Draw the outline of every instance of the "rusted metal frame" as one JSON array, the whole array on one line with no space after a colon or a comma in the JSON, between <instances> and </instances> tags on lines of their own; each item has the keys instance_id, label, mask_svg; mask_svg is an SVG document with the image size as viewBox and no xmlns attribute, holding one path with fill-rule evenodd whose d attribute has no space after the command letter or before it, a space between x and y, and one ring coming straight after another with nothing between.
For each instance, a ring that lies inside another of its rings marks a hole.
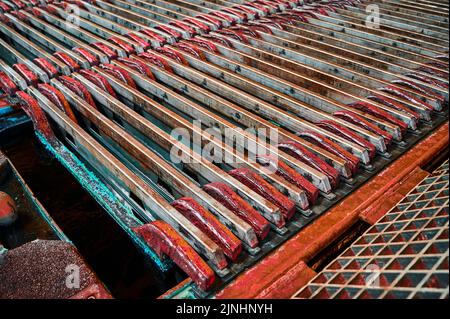
<instances>
[{"instance_id":1,"label":"rusted metal frame","mask_svg":"<svg viewBox=\"0 0 450 319\"><path fill-rule=\"evenodd\" d=\"M60 41L67 44L68 46L75 47L79 47L83 48L98 58L101 63L108 63L109 61L108 57L105 54L94 48L72 36L39 19L25 11L21 10L20 12L28 18L28 22L34 26L34 27L39 29L44 32L54 37Z\"/></svg>"},{"instance_id":2,"label":"rusted metal frame","mask_svg":"<svg viewBox=\"0 0 450 319\"><path fill-rule=\"evenodd\" d=\"M348 35L353 35L358 36L381 43L386 45L390 45L417 53L432 56L437 55L445 51L445 47L440 45L434 45L425 41L417 40L412 37L401 36L391 32L379 31L374 32L374 29L370 29L362 25L351 24L341 20L335 19L322 15L318 14L318 19L311 18L308 20L310 24L328 28L338 32L343 32Z\"/></svg>"},{"instance_id":3,"label":"rusted metal frame","mask_svg":"<svg viewBox=\"0 0 450 319\"><path fill-rule=\"evenodd\" d=\"M155 66L149 65L155 78L161 82L175 89L183 86L183 93L192 98L200 102L207 102L208 107L228 118L229 118L245 127L254 129L261 128L278 131L278 133L283 139L294 140L298 142L314 153L323 158L338 170L345 177L350 176L344 160L317 147L276 125L256 115L253 111L263 112L267 106L271 108L272 106L244 92L238 90L222 82L181 64L173 62L171 66L177 75L173 74ZM298 168L304 165L282 151L277 150L276 153L295 169L306 175L310 175L310 173ZM223 98L224 96L240 104L238 105L233 103ZM331 119L331 116L325 113L322 119ZM244 104L244 108L238 106ZM260 107L257 111L256 105ZM273 143L278 141L268 141ZM335 119L339 122L341 119Z\"/></svg>"},{"instance_id":4,"label":"rusted metal frame","mask_svg":"<svg viewBox=\"0 0 450 319\"><path fill-rule=\"evenodd\" d=\"M37 66L27 58L20 52L6 42L0 38L0 52L1 56L6 56L14 62L12 63L20 63L24 64L38 76L41 81L47 83L49 80L49 76L42 69Z\"/></svg>"},{"instance_id":5,"label":"rusted metal frame","mask_svg":"<svg viewBox=\"0 0 450 319\"><path fill-rule=\"evenodd\" d=\"M152 4L137 0L128 0L124 1L116 0L110 0L110 3L135 12L151 17L154 15L155 19L167 23L176 20L181 20L187 18L192 18L196 20L195 15L199 14L195 12L188 14L184 13L181 9L175 11L168 8L161 7L155 4ZM216 29L216 27L211 23L207 21L203 21L197 20L212 29ZM199 32L203 32L199 28L194 25L190 24L190 25Z\"/></svg>"},{"instance_id":6,"label":"rusted metal frame","mask_svg":"<svg viewBox=\"0 0 450 319\"><path fill-rule=\"evenodd\" d=\"M0 58L0 71L2 71L17 85L20 90L25 90L28 85L26 81L11 67Z\"/></svg>"},{"instance_id":7,"label":"rusted metal frame","mask_svg":"<svg viewBox=\"0 0 450 319\"><path fill-rule=\"evenodd\" d=\"M53 25L68 33L70 33L78 38L87 42L92 43L99 42L109 47L115 51L119 57L128 57L124 50L113 43L109 42L104 39L108 36L103 32L101 27L97 27L93 24L86 20L80 19L80 26L76 26L70 22L63 20L53 15L46 11L39 8L35 8L48 24L49 23ZM96 34L89 31L95 29Z\"/></svg>"},{"instance_id":8,"label":"rusted metal frame","mask_svg":"<svg viewBox=\"0 0 450 319\"><path fill-rule=\"evenodd\" d=\"M102 7L92 5L82 0L82 2L87 11L80 9L81 15L96 22L102 20L108 21L109 25L113 25L113 22L138 31L147 28L153 28L160 25L165 25L173 29L182 34L183 38L190 38L191 35L187 32L175 26L165 24L159 21L148 18L146 16L136 13L134 13L116 6L109 4L102 3ZM167 38L167 35L163 34L155 29L155 32ZM171 42L174 42L173 37Z\"/></svg>"},{"instance_id":9,"label":"rusted metal frame","mask_svg":"<svg viewBox=\"0 0 450 319\"><path fill-rule=\"evenodd\" d=\"M144 48L139 44L132 40L121 35L134 31L133 30L112 22L110 20L97 16L86 11L81 9L77 12L81 15L77 17L77 21L84 28L106 39L108 39L112 37L116 37L128 44L130 44L138 52L143 52ZM58 7L51 5L50 6L59 14L61 18L66 19L70 19L70 14L64 10Z\"/></svg>"},{"instance_id":10,"label":"rusted metal frame","mask_svg":"<svg viewBox=\"0 0 450 319\"><path fill-rule=\"evenodd\" d=\"M185 196L192 197L209 210L244 242L251 246L256 239L256 235L253 229L246 223L201 189L191 180L153 152L118 125L80 99L72 93L59 82L54 79L50 82L65 95L75 108L85 117L99 128L100 132L113 140L145 166L152 170L164 181L168 184L173 186L177 192ZM102 105L121 104L125 107L121 102L115 99L107 93L97 88L94 84L86 85L89 81L74 72L73 76L79 80L85 80L84 83L89 91Z\"/></svg>"},{"instance_id":11,"label":"rusted metal frame","mask_svg":"<svg viewBox=\"0 0 450 319\"><path fill-rule=\"evenodd\" d=\"M430 36L435 36L442 39L447 39L449 30L441 27L412 20L407 20L399 17L380 13L380 24L385 25L392 27L396 27L403 28L418 32L423 32L423 34ZM361 20L365 20L367 13L357 8L348 6L346 10L338 8L337 11L340 15L344 15L356 18Z\"/></svg>"},{"instance_id":12,"label":"rusted metal frame","mask_svg":"<svg viewBox=\"0 0 450 319\"><path fill-rule=\"evenodd\" d=\"M0 24L0 32L3 33L7 37L13 42L18 44L23 47L36 57L42 57L47 59L53 63L57 68L60 73L68 75L72 72L69 67L35 44L22 35L17 32L11 28L1 23Z\"/></svg>"},{"instance_id":13,"label":"rusted metal frame","mask_svg":"<svg viewBox=\"0 0 450 319\"><path fill-rule=\"evenodd\" d=\"M41 32L39 32L33 28L17 19L17 18L10 14L6 13L5 15L12 21L17 29L45 47L49 50L55 52L63 52L76 61L81 67L86 69L90 67L90 65L88 61L79 55L60 44L50 38L46 36Z\"/></svg>"},{"instance_id":14,"label":"rusted metal frame","mask_svg":"<svg viewBox=\"0 0 450 319\"><path fill-rule=\"evenodd\" d=\"M226 173L220 168L194 152L187 146L179 143L175 138L141 115L129 108L124 108L122 104L104 104L110 111L118 114L139 131L168 152L174 148L181 151L189 160L183 164L209 182L222 182L228 185L255 207L257 207L268 220L276 226L282 219L280 211L277 207ZM133 102L134 108L138 105L148 113L152 113L156 115L161 115L165 118L170 119L162 122L177 121L185 123L184 127L189 127L190 123L173 112L160 105L141 92L118 80L109 74L98 68L93 69L107 79L116 92L126 99ZM183 127L176 123L175 127ZM276 230L283 232L282 228ZM84 78L80 80L87 82Z\"/></svg>"},{"instance_id":15,"label":"rusted metal frame","mask_svg":"<svg viewBox=\"0 0 450 319\"><path fill-rule=\"evenodd\" d=\"M133 78L141 88L155 96L163 97L164 100L179 111L201 121L209 127L221 129L221 134L226 126L237 136L242 135L242 131L236 129L236 125L228 125L223 119L185 98L175 93L163 86L142 76L135 71L116 61L112 63L121 67L131 74ZM286 194L302 209L307 209L308 203L305 192L302 190L286 181L282 178L268 171L261 165L248 159L248 155L242 153L240 149L233 150L234 140L228 140L225 134L224 144L213 139L209 139L209 143L220 149L226 158L237 159L226 165L236 168L244 166L253 169L270 182L281 191ZM203 135L200 129L192 124L185 128L191 130L195 130L195 133ZM265 147L266 155L268 151Z\"/></svg>"},{"instance_id":16,"label":"rusted metal frame","mask_svg":"<svg viewBox=\"0 0 450 319\"><path fill-rule=\"evenodd\" d=\"M387 44L379 43L375 41L357 36L350 35L342 32L336 32L331 29L319 27L310 24L297 21L295 26L291 26L285 25L285 32L289 32L289 38L292 42L296 40L291 37L300 36L307 36L312 39L329 43L345 48L351 48L352 50L356 50L362 54L374 55L375 53L377 58L384 59L391 62L397 61L403 64L403 66L408 67L409 62L409 67L413 68L415 64L419 66L426 66L439 71L441 70L433 66L428 66L424 63L438 62L442 62L430 56L420 54L392 46ZM370 48L369 52L366 51Z\"/></svg>"},{"instance_id":17,"label":"rusted metal frame","mask_svg":"<svg viewBox=\"0 0 450 319\"><path fill-rule=\"evenodd\" d=\"M318 59L313 56L305 54L296 54L297 59L286 58L258 48L252 45L248 45L232 39L229 40L233 43L233 50L226 48L218 47L223 55L256 67L260 70L279 77L300 86L308 88L310 91L327 96L341 102L346 103L355 99L370 102L362 97L358 98L361 94L367 96L376 94L405 104L414 109L422 115L426 121L431 119L430 112L424 107L403 99L397 98L387 93L381 92L375 89L384 86L392 85L391 83L375 79L365 75L326 61ZM419 99L424 100L434 107L438 111L442 109L441 101L427 95L420 94L402 87L398 88ZM389 107L379 105L379 107L401 119L398 113L404 113ZM280 51L288 52L288 50L280 47ZM239 54L233 54L235 49ZM291 52L293 56L296 53ZM301 58L301 62L297 61ZM339 89L335 89L336 85Z\"/></svg>"},{"instance_id":18,"label":"rusted metal frame","mask_svg":"<svg viewBox=\"0 0 450 319\"><path fill-rule=\"evenodd\" d=\"M253 37L248 37L248 40L252 47L262 49L270 53L300 62L310 62L311 65L316 65L303 57L304 55L311 56L316 59L325 60L356 71L360 74L364 74L385 81L391 81L397 79L402 79L411 80L432 90L436 93L444 95L448 100L448 91L440 87L434 86L427 83L404 76L402 73L417 72L414 69L379 60L378 58L360 54L357 52L330 45L301 36L296 36L294 42L291 36L287 40L284 36L286 32L272 28L274 34L260 33L261 40Z\"/></svg>"},{"instance_id":19,"label":"rusted metal frame","mask_svg":"<svg viewBox=\"0 0 450 319\"><path fill-rule=\"evenodd\" d=\"M289 118L292 115L275 109L272 105L213 77L201 72L171 60L167 60L173 70L178 76L172 74L159 68L149 65L152 69L154 76L163 83L165 83L175 88L180 87L184 87L183 93L188 95L200 101L205 99L202 92L199 88L204 88L213 93L214 100L211 100L208 106L239 123L247 127L262 127L270 129L276 129L283 139L293 140L299 143L332 165L345 177L349 176L344 160L304 140L282 128L260 117L267 117L272 120L277 120L276 112ZM317 130L318 128L312 124L300 119L298 128ZM330 119L331 116L323 112L318 112L312 115L313 120ZM295 169L308 176L312 175L297 165L293 165ZM226 105L211 103L218 98L214 96L215 94L225 98L217 101ZM284 155L282 152L277 153L289 162L293 162L289 157ZM315 184L323 191L325 191L316 180ZM211 94L205 93L206 98L211 99ZM231 103L223 99L228 99L237 104ZM179 78L181 77L191 82L187 82ZM254 113L260 115L255 117ZM193 86L194 83L199 86Z\"/></svg>"},{"instance_id":20,"label":"rusted metal frame","mask_svg":"<svg viewBox=\"0 0 450 319\"><path fill-rule=\"evenodd\" d=\"M39 101L40 106L55 123L72 137L76 147L81 147L88 151L99 163L105 169L122 183L124 188L128 191L128 195L132 192L140 199L145 206L140 217L147 222L153 221L156 217L164 220L176 229L190 244L194 249L207 258L213 266L222 264L225 258L221 249L210 239L180 213L167 202L156 192L124 165L113 156L92 137L79 126L72 121L52 103L41 94L34 88L29 88L28 92ZM54 79L52 84L57 84L60 88L65 96L73 103L81 104L87 109L92 107L84 105L88 103L75 96L66 88ZM130 220L134 216L129 216Z\"/></svg>"},{"instance_id":21,"label":"rusted metal frame","mask_svg":"<svg viewBox=\"0 0 450 319\"><path fill-rule=\"evenodd\" d=\"M404 13L396 11L393 11L387 8L379 7L379 8L380 16L386 15L387 16L404 19L404 20L413 22L422 23L428 25L435 26L441 29L448 29L448 22L435 20L405 12ZM365 5L358 4L354 9L356 10L360 10L365 13Z\"/></svg>"},{"instance_id":22,"label":"rusted metal frame","mask_svg":"<svg viewBox=\"0 0 450 319\"><path fill-rule=\"evenodd\" d=\"M408 24L398 22L380 17L380 31L385 32L395 33L399 35L403 35L408 37L415 38L418 40L438 45L448 45L447 35L443 34L439 32L435 32L425 28L420 28L416 26ZM333 12L329 12L329 16L336 19L357 25L361 25L365 24L366 16L351 14L345 10L342 10L337 13Z\"/></svg>"},{"instance_id":23,"label":"rusted metal frame","mask_svg":"<svg viewBox=\"0 0 450 319\"><path fill-rule=\"evenodd\" d=\"M448 17L444 17L420 10L414 10L414 8L407 8L399 6L396 6L386 2L372 1L365 1L364 4L358 5L361 6L365 4L377 4L380 8L391 11L392 12L404 13L419 17L421 17L434 21L439 22L448 23L449 21Z\"/></svg>"},{"instance_id":24,"label":"rusted metal frame","mask_svg":"<svg viewBox=\"0 0 450 319\"><path fill-rule=\"evenodd\" d=\"M320 96L302 88L281 79L272 77L257 69L216 54L202 50L209 63L201 61L186 55L186 58L192 66L198 69L201 68L203 72L210 73L216 70L218 66L221 69L227 69L233 71L237 74L250 80L257 82L258 90L251 92L257 96L262 93L264 87L270 87L282 93L293 97L299 100L323 109L322 105L326 103L329 104L340 104L325 97ZM361 148L356 146L341 138L328 133L327 136L340 144L344 147L357 155L364 163L368 163L367 154ZM280 124L284 125L295 132L302 123L300 119L289 116L280 116L276 119ZM384 151L382 138L378 136L378 142L377 138L373 138L371 142L377 144L382 152ZM245 88L253 84L252 82L241 80L243 83L240 84L240 88ZM225 72L221 71L220 76L226 83L229 79L225 79ZM223 46L217 44L217 48L228 50ZM309 94L308 99L304 99L305 94ZM272 111L280 113L275 107ZM373 137L375 135L366 135Z\"/></svg>"},{"instance_id":25,"label":"rusted metal frame","mask_svg":"<svg viewBox=\"0 0 450 319\"><path fill-rule=\"evenodd\" d=\"M259 112L259 106L261 100L266 101L274 105L291 108L296 112L300 112L304 107L305 103L300 104L299 98L295 96L296 100L285 94L279 91L274 90L267 86L264 86L259 83L244 77L226 69L218 67L211 63L203 62L186 55L185 57L194 68L206 74L220 79L230 85L251 94L250 102L256 100L252 95L260 99L251 109ZM327 103L316 103L316 108L328 113L332 113L343 109L347 109L360 115L375 123L385 130L392 134L395 139L400 141L402 139L399 127L388 122L379 119L370 115L348 107L344 104L340 104L330 99L326 99ZM291 116L281 115L282 111L274 107L270 114L262 115L276 121L281 124L285 121L295 120L297 126L294 128L294 132L298 130L298 124L301 127L302 120ZM314 107L314 100L309 100L308 104ZM246 101L236 102L241 105L246 105ZM181 55L184 52L179 51ZM277 112L280 116L276 116ZM190 80L195 82L195 79Z\"/></svg>"}]
</instances>

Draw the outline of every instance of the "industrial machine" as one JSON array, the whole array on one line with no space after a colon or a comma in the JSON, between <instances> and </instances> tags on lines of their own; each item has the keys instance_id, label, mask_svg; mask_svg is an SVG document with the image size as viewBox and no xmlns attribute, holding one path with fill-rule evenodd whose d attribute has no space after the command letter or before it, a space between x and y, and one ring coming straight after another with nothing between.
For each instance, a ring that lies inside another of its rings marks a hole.
<instances>
[{"instance_id":1,"label":"industrial machine","mask_svg":"<svg viewBox=\"0 0 450 319\"><path fill-rule=\"evenodd\" d=\"M179 274L176 285L160 298L288 298L315 276L315 271L359 234L386 212L392 191L406 180L413 181L418 169L440 163L448 154L448 3L440 0L290 0L64 0L0 0L0 139L11 144L30 121L45 152L58 160L128 237L145 259L162 274L175 269Z\"/></svg>"}]
</instances>

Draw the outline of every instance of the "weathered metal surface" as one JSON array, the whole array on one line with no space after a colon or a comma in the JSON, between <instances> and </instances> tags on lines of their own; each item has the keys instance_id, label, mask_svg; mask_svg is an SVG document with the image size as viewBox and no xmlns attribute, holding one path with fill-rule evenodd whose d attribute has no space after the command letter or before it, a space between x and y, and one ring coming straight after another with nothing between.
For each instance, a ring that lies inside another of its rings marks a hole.
<instances>
[{"instance_id":1,"label":"weathered metal surface","mask_svg":"<svg viewBox=\"0 0 450 319\"><path fill-rule=\"evenodd\" d=\"M383 174L376 177L355 192L337 206L329 211L304 230L299 233L263 261L242 275L231 284L216 295L216 298L251 298L260 293L263 289L285 273L288 273L290 269L301 261L308 261L359 219L360 212L367 207L394 184L398 182L414 169L430 161L437 152L448 147L448 124L445 125L409 151L398 160L384 170ZM285 299L291 295L284 295ZM270 269L269 273L263 270Z\"/></svg>"},{"instance_id":2,"label":"weathered metal surface","mask_svg":"<svg viewBox=\"0 0 450 319\"><path fill-rule=\"evenodd\" d=\"M81 147L85 148L94 155L109 172L114 172L114 176L122 179L123 187L128 187L127 196L133 191L149 209L162 216L177 229L184 228L183 234L189 236L190 241L195 240L195 247L200 250L214 262L218 265L223 265L223 256L216 245L197 230L198 229L178 213L153 190L111 155L92 138L72 122L47 99L34 89L30 89L30 93L42 102L41 107L48 112L47 114L62 125ZM139 226L141 222L129 211L123 213L122 217L116 215L117 211L112 217L120 220L120 224L126 227L128 232L131 232L131 228ZM140 212L145 215L139 216L149 221L155 220L153 216L141 208ZM81 105L85 102L67 92L66 96L71 97ZM60 87L63 91L68 89ZM147 246L145 243L140 246Z\"/></svg>"},{"instance_id":3,"label":"weathered metal surface","mask_svg":"<svg viewBox=\"0 0 450 319\"><path fill-rule=\"evenodd\" d=\"M384 26L379 30L373 30L364 25L359 4L338 4L325 10L312 3L305 5L299 2L234 0L194 1L99 0L58 2L31 9L7 10L0 23L0 30L6 39L0 46L6 57L0 68L8 78L37 98L61 136L61 141L55 140L44 117L34 121L41 138L82 184L88 179L123 202L123 208L102 204L141 249L152 257L163 270L164 264L132 230L138 224L159 219L167 221L209 262L220 277L209 293L183 288L187 295L211 296L335 204L378 172L447 118L448 77L448 42L442 34L442 24L448 23L442 15L434 23L430 20L433 10L428 9L430 16L414 16L414 24L405 24L401 15L414 15L412 7L393 14L391 10L383 15ZM209 210L244 242L247 251L228 268L222 251L203 233L168 204L181 196L191 197ZM275 231L259 244L253 228L200 188L210 182L226 183L271 223ZM226 135L227 130L258 145L265 153L278 156L286 167L300 173L322 191L314 206L300 187L287 178L269 171L260 163L250 160L256 155L248 145L240 145ZM280 139L297 142L338 170L343 181L339 186L324 174L265 142L272 142L270 134L259 140L255 132L242 131L246 128L276 130ZM273 201L264 198L228 174L229 170L246 168L260 177L297 204L298 209L291 222L284 219ZM258 281L264 291L249 290L256 297L278 296L276 290L291 281L289 292L300 282L282 276L270 283L270 275ZM59 72L79 81L85 89L78 88L45 69L45 64L28 62L30 58L42 57L54 64ZM209 144L238 161L219 164L212 156L198 160L204 146ZM172 130L181 128L202 139L181 143L171 136ZM35 78L52 84L58 90L48 95L52 103L35 88ZM90 168L77 171L67 158L73 158L66 145ZM290 275L309 279L312 273L306 267L291 268ZM175 147L190 161L186 163L172 163L171 152ZM88 185L91 193L99 202L105 203L104 196ZM355 121L337 114L342 111L353 112ZM353 108L354 102L369 103L367 107ZM89 170L98 175L101 182L89 177ZM201 287L210 288L199 277L195 277ZM9 63L22 63L27 68L11 67ZM205 134L203 128L214 129L215 134ZM329 128L344 127L347 134ZM73 22L71 9L80 14ZM368 123L358 124L358 115ZM86 69L78 73L76 63ZM195 126L194 120L200 120L203 126ZM351 221L343 215L343 225Z\"/></svg>"}]
</instances>

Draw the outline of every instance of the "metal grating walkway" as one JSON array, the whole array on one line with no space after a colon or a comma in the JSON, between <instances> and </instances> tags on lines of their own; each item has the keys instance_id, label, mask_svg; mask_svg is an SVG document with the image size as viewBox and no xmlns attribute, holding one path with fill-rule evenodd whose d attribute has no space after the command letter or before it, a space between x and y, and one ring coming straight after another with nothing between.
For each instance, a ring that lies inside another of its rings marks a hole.
<instances>
[{"instance_id":1,"label":"metal grating walkway","mask_svg":"<svg viewBox=\"0 0 450 319\"><path fill-rule=\"evenodd\" d=\"M307 285L294 295L294 298L329 298L333 299L364 298L434 298L448 298L449 293L449 174L448 161L426 178L401 201L372 227L357 241L332 262Z\"/></svg>"}]
</instances>

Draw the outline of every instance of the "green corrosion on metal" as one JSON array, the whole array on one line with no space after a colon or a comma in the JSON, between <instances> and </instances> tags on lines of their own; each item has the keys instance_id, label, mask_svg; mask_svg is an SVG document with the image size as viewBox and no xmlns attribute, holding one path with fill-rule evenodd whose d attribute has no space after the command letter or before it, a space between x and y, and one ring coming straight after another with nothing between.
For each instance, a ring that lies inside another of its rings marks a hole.
<instances>
[{"instance_id":1,"label":"green corrosion on metal","mask_svg":"<svg viewBox=\"0 0 450 319\"><path fill-rule=\"evenodd\" d=\"M161 271L165 272L171 268L172 262L168 259L161 259L131 228L142 224L134 215L129 207L122 205L120 200L106 187L94 173L90 170L66 147L58 141L51 143L40 133L36 132L37 137L44 146L65 168L69 170L82 186L110 215L127 233L130 237L139 247L157 266Z\"/></svg>"}]
</instances>

